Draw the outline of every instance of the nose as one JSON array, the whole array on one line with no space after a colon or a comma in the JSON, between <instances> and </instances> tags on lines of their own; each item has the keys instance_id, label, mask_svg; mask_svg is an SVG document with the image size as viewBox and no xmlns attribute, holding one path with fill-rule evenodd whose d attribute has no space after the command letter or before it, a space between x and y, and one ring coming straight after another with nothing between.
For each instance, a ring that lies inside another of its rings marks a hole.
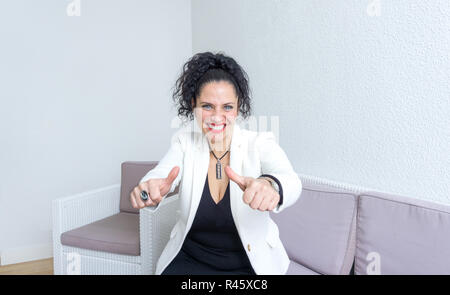
<instances>
[{"instance_id":1,"label":"nose","mask_svg":"<svg viewBox=\"0 0 450 295\"><path fill-rule=\"evenodd\" d=\"M225 115L223 111L221 110L214 110L211 116L211 121L215 123L221 123L225 121Z\"/></svg>"}]
</instances>

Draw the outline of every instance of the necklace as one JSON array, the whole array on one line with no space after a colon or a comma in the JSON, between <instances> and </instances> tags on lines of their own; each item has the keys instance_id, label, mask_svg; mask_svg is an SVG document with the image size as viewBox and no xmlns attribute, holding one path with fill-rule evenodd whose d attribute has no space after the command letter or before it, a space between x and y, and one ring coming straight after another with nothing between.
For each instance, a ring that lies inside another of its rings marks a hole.
<instances>
[{"instance_id":1,"label":"necklace","mask_svg":"<svg viewBox=\"0 0 450 295\"><path fill-rule=\"evenodd\" d=\"M217 161L216 166L216 179L221 179L222 177L221 173L222 167L222 165L220 161L228 152L227 150L222 157L218 158L217 157L212 150L211 151L213 155Z\"/></svg>"}]
</instances>

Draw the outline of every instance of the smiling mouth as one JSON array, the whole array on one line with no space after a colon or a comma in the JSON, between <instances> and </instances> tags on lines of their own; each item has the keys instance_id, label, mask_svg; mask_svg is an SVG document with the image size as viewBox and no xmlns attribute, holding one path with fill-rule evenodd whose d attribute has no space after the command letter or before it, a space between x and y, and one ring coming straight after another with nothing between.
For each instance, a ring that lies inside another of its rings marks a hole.
<instances>
[{"instance_id":1,"label":"smiling mouth","mask_svg":"<svg viewBox=\"0 0 450 295\"><path fill-rule=\"evenodd\" d=\"M207 124L207 126L208 130L214 133L219 133L223 131L225 129L226 125L225 123L219 124L209 123L211 124Z\"/></svg>"}]
</instances>

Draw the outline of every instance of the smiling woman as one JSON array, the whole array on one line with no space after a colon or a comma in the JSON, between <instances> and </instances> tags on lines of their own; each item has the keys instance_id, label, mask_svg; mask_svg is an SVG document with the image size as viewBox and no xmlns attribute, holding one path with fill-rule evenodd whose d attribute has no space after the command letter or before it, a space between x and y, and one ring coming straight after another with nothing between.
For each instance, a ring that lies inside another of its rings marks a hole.
<instances>
[{"instance_id":1,"label":"smiling woman","mask_svg":"<svg viewBox=\"0 0 450 295\"><path fill-rule=\"evenodd\" d=\"M238 99L235 93L234 87L228 82L221 81L219 82L210 82L203 86L203 90L197 100L192 99L192 104L194 107L194 112L197 118L201 119L203 131L206 135L211 147L214 152L224 152L229 145L235 120L238 115Z\"/></svg>"},{"instance_id":2,"label":"smiling woman","mask_svg":"<svg viewBox=\"0 0 450 295\"><path fill-rule=\"evenodd\" d=\"M176 82L173 97L178 109L178 115L183 119L194 119L200 130L187 128L174 135L171 147L155 168L149 171L141 180L130 196L134 208L157 205L179 184L180 216L157 263L156 274L285 274L290 260L279 239L277 227L270 217L269 211L279 212L296 201L301 193L301 183L285 154L276 142L272 132L258 132L242 129L235 123L238 116L245 118L250 115L250 89L247 75L234 59L221 53L204 52L195 55L184 64L182 72ZM148 192L148 199L143 200L139 197L143 191Z\"/></svg>"}]
</instances>

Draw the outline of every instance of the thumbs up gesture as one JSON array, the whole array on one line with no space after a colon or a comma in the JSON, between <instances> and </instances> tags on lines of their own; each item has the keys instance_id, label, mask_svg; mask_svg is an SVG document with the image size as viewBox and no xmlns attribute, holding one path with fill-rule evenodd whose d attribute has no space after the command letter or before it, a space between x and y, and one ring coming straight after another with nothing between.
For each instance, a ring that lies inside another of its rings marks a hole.
<instances>
[{"instance_id":1,"label":"thumbs up gesture","mask_svg":"<svg viewBox=\"0 0 450 295\"><path fill-rule=\"evenodd\" d=\"M154 179L150 179L147 181L140 184L134 188L130 195L130 200L133 208L138 208L140 209L149 206L154 206L158 204L162 200L162 196L166 195L169 191L171 187L173 182L178 175L180 169L178 166L174 166L166 178ZM149 198L145 201L141 199L141 191L146 191Z\"/></svg>"},{"instance_id":2,"label":"thumbs up gesture","mask_svg":"<svg viewBox=\"0 0 450 295\"><path fill-rule=\"evenodd\" d=\"M252 209L256 209L262 211L270 211L274 209L277 205L280 200L280 195L274 190L269 181L262 179L255 178L251 177L247 177L239 175L232 170L230 166L225 166L225 172L229 178L237 184L244 193L243 198L244 203L248 204Z\"/></svg>"}]
</instances>

